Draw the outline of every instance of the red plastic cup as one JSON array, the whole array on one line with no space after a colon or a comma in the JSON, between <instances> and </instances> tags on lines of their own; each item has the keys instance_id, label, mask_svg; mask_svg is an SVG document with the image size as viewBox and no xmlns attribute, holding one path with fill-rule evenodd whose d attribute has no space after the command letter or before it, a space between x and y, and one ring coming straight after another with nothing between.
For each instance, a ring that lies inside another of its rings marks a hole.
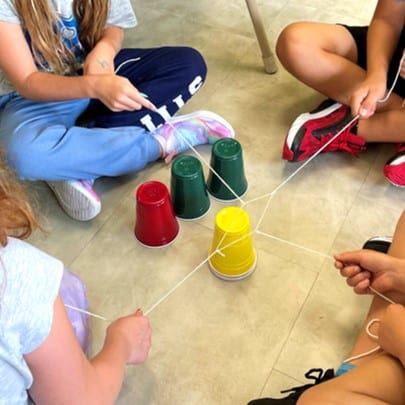
<instances>
[{"instance_id":1,"label":"red plastic cup","mask_svg":"<svg viewBox=\"0 0 405 405\"><path fill-rule=\"evenodd\" d=\"M179 230L179 226L174 211L168 188L163 183L156 181L150 181L142 184L138 187L136 194L136 222L134 232L137 239L142 245L149 247L162 247L172 243L178 234Z\"/></svg>"}]
</instances>

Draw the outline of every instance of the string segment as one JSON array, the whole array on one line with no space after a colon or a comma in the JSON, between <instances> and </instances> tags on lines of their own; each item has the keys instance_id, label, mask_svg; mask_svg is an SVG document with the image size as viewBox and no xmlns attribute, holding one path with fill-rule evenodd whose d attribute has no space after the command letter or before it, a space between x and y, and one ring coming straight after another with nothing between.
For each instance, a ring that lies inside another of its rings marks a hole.
<instances>
[{"instance_id":1,"label":"string segment","mask_svg":"<svg viewBox=\"0 0 405 405\"><path fill-rule=\"evenodd\" d=\"M317 255L334 260L332 256L328 255L282 239L258 230L264 219L272 199L277 192L281 189L310 163L351 125L361 117L357 114L352 120L323 145L305 162L269 193L263 195L245 202L241 197L237 195L234 191L194 147L170 122L166 122L185 142L197 157L211 170L236 198L243 207L249 204L262 199L267 198L266 205L255 229L249 236L255 233L266 237L271 238ZM225 248L239 241L233 241L232 243L219 249L220 242L217 249L203 261L198 265L146 311L145 316L149 314L163 302L181 286L195 273L216 254L225 255L223 251ZM380 103L387 101L391 94L399 78L401 66L405 60L405 52L401 59L396 76L392 85L384 98L377 101ZM66 307L102 320L109 321L105 317L65 304ZM381 346L378 346L369 351L345 360L346 363L356 359L367 356L379 350ZM366 330L371 338L375 339L378 337L370 332L371 325L380 321L377 319L373 319L368 324ZM386 300L393 305L395 303L390 299L370 286L369 289L375 294ZM124 62L116 68L115 73L126 63L139 60L140 58L135 59ZM155 109L154 111L159 114L166 120L159 110ZM239 239L247 237L246 235Z\"/></svg>"}]
</instances>

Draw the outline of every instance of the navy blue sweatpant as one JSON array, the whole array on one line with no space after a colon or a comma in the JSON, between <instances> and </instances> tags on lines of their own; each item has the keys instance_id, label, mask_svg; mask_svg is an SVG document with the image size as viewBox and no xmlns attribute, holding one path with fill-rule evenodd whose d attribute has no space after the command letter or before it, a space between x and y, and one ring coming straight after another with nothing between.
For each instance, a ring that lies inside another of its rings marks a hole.
<instances>
[{"instance_id":1,"label":"navy blue sweatpant","mask_svg":"<svg viewBox=\"0 0 405 405\"><path fill-rule=\"evenodd\" d=\"M142 93L146 94L148 98L158 109L160 113L152 112L146 109L135 111L111 112L99 100L92 100L86 113L90 114L92 118L90 126L107 128L125 126L144 126L147 130L152 131L164 121L162 115L167 119L175 114L198 90L202 85L206 76L206 66L202 57L195 49L186 47L163 47L150 49L124 49L120 51L115 60L115 68L118 75L125 77Z\"/></svg>"}]
</instances>

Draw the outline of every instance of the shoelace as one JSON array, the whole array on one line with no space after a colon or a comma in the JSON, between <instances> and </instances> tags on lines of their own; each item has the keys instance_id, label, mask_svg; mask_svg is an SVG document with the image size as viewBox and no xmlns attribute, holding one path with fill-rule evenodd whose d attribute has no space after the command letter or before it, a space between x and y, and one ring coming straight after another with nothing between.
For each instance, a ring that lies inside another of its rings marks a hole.
<instances>
[{"instance_id":1,"label":"shoelace","mask_svg":"<svg viewBox=\"0 0 405 405\"><path fill-rule=\"evenodd\" d=\"M291 392L290 397L294 397L298 398L305 390L313 386L328 380L334 377L334 373L333 369L327 369L324 373L324 370L319 368L313 368L305 373L305 378L314 380L314 382L310 383L300 386L295 387L285 390L281 391L281 393L286 393Z\"/></svg>"}]
</instances>

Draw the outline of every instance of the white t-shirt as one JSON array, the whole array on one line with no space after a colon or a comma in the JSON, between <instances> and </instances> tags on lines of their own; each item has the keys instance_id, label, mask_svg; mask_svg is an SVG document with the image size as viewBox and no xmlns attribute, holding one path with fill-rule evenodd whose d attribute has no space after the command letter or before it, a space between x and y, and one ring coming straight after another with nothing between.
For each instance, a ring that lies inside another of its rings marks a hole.
<instances>
[{"instance_id":1,"label":"white t-shirt","mask_svg":"<svg viewBox=\"0 0 405 405\"><path fill-rule=\"evenodd\" d=\"M78 36L77 23L73 15L72 6L73 0L50 0L49 3L54 7L55 11L59 17L58 29L60 29L64 43L73 53L79 63L83 62L85 55L84 49L80 43ZM133 9L129 0L110 0L110 7L107 22L107 26L117 26L123 29L133 27L137 24L136 18ZM20 24L20 20L16 12L13 4L13 0L0 0L0 21L11 23ZM0 69L0 96L11 92L15 90L11 83L8 80L4 73ZM5 54L0 57L7 57ZM29 38L27 35L27 40L29 43Z\"/></svg>"},{"instance_id":2,"label":"white t-shirt","mask_svg":"<svg viewBox=\"0 0 405 405\"><path fill-rule=\"evenodd\" d=\"M27 389L32 385L33 377L25 361L23 356L37 349L48 335L51 328L53 316L53 306L59 291L63 270L63 263L23 241L11 237L7 246L0 249L0 388L0 405L28 405Z\"/></svg>"}]
</instances>

